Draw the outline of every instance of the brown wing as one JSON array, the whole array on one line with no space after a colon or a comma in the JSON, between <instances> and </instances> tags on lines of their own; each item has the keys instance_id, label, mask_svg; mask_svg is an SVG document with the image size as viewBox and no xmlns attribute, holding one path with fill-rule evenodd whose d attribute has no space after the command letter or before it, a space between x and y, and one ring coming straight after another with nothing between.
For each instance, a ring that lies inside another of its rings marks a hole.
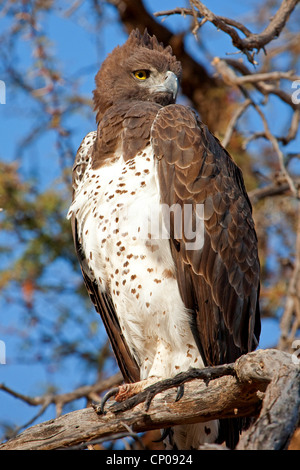
<instances>
[{"instance_id":1,"label":"brown wing","mask_svg":"<svg viewBox=\"0 0 300 470\"><path fill-rule=\"evenodd\" d=\"M109 292L100 292L98 286L89 273L88 265L78 236L76 216L73 214L71 218L72 230L75 248L80 264L84 282L91 300L95 307L96 311L100 314L111 343L113 351L122 374L126 382L134 382L138 381L140 376L137 364L128 347L120 327L115 310L114 305ZM93 143L96 137L96 133L90 133L84 140L78 151L76 156L72 174L73 186L73 197L86 169L92 155L93 147ZM90 135L90 141L86 141Z\"/></svg>"},{"instance_id":2,"label":"brown wing","mask_svg":"<svg viewBox=\"0 0 300 470\"><path fill-rule=\"evenodd\" d=\"M242 354L254 349L257 345L260 332L260 324L258 298L259 292L259 263L257 249L257 240L251 213L251 205L246 193L241 172L219 142L196 117L190 109L180 105L170 105L160 110L152 127L152 142L158 163L158 176L162 202L169 205L180 204L184 213L192 206L192 222L196 223L196 209L204 206L204 245L197 249L190 249L184 228L180 239L174 232L174 223L171 222L171 249L177 270L178 284L182 298L187 308L191 310L191 326L205 364L214 365L233 361Z\"/></svg>"}]
</instances>

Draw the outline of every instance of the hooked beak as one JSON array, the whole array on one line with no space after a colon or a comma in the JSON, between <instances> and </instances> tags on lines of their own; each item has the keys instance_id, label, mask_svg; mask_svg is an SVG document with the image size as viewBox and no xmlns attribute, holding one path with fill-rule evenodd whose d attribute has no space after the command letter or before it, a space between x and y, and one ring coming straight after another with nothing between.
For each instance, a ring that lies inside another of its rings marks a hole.
<instances>
[{"instance_id":1,"label":"hooked beak","mask_svg":"<svg viewBox=\"0 0 300 470\"><path fill-rule=\"evenodd\" d=\"M174 100L175 100L177 95L178 89L178 78L173 72L169 71L166 74L164 81L161 85L159 85L154 88L156 92L164 92L171 93Z\"/></svg>"}]
</instances>

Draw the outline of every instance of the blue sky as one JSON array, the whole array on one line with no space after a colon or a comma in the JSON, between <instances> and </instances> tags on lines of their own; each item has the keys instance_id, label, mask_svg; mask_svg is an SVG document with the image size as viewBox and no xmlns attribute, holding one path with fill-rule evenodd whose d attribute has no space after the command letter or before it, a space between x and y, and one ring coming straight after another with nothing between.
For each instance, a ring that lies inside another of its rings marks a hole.
<instances>
[{"instance_id":1,"label":"blue sky","mask_svg":"<svg viewBox=\"0 0 300 470\"><path fill-rule=\"evenodd\" d=\"M62 92L70 93L69 86L74 77L81 76L77 86L87 97L91 98L94 82L94 77L103 59L116 45L125 42L127 35L117 21L117 16L112 8L107 7L100 38L92 29L88 30L83 26L88 3L84 1L73 21L66 21L59 9L53 14L45 16L42 24L52 41L50 48L63 66ZM14 297L10 303L0 298L0 338L6 342L7 365L0 365L0 381L8 386L25 394L41 393L48 380L53 381L53 376L43 364L36 363L11 362L10 357L14 356L19 339L8 332L13 331L22 315L22 304L20 299ZM33 124L38 124L34 115L35 106L33 101L13 87L11 83L6 82L6 105L0 105L0 158L5 161L12 161L16 160L18 146ZM24 152L20 161L20 171L24 179L38 181L40 189L51 186L60 173L60 164L55 144L55 133L48 132ZM196 59L202 61L208 67L207 57L222 56L235 51L230 39L207 23L203 30L210 38L206 44L207 54L202 52L192 35L186 41L186 46ZM208 7L217 14L235 18L246 19L251 30L251 17L255 3L249 0L243 2L211 0ZM22 424L37 411L2 392L0 403L0 419L5 419ZM55 382L60 391L68 391L85 380L90 383L94 378L88 371L78 373L78 363L74 360L67 363L61 371L58 367L55 377ZM75 131L73 144L75 152L85 134L95 128L94 116L91 112L84 116L78 114L67 119L66 125ZM271 319L264 320L260 347L273 346L277 341L279 331L277 322ZM32 62L32 53L29 42L24 39L18 43L16 58L19 62L19 68L25 72ZM188 29L188 20L179 16L165 20L165 24L176 32ZM146 0L146 4L151 11L174 8L174 0ZM53 282L63 282L64 267L57 264L48 273L49 279L53 277ZM270 100L269 115L279 110L286 113L275 98ZM252 131L261 127L251 113L248 117ZM11 19L1 17L0 22L0 30L7 28ZM49 419L53 417L53 408L39 420ZM38 303L45 311L49 308L41 298ZM294 151L299 145L299 140L291 145L290 151ZM185 6L185 1L177 1L175 6ZM0 79L6 80L1 75L2 69L0 63ZM62 300L71 303L72 299L66 298ZM16 291L15 295L21 295Z\"/></svg>"}]
</instances>

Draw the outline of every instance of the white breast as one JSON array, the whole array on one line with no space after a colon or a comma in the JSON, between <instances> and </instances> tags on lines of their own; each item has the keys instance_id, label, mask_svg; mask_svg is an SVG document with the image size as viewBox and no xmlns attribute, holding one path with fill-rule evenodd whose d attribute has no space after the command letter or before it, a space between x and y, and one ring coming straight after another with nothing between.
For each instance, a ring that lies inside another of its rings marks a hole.
<instances>
[{"instance_id":1,"label":"white breast","mask_svg":"<svg viewBox=\"0 0 300 470\"><path fill-rule=\"evenodd\" d=\"M100 290L110 291L122 331L131 351L140 367L141 380L153 376L164 378L172 376L191 367L203 367L203 363L195 343L189 324L189 315L182 301L177 284L175 268L169 245L170 241L162 230L162 214L154 160L151 145L133 159L124 163L122 155L113 163L94 171L88 168L79 186L69 213L69 218L73 212L77 217L79 238L86 256L88 268L88 275L96 281ZM188 426L194 438L193 445L200 441L213 442L217 434L218 425L210 423L212 431L210 437L205 434L203 424ZM186 427L175 427L178 440L186 439Z\"/></svg>"},{"instance_id":2,"label":"white breast","mask_svg":"<svg viewBox=\"0 0 300 470\"><path fill-rule=\"evenodd\" d=\"M94 171L88 168L70 209L78 219L78 232L88 263L90 274L98 284L100 289L110 290L120 324L127 342L141 368L141 379L153 375L166 378L192 366L200 367L202 363L189 326L188 315L179 293L174 265L168 239L160 237L161 229L161 209L159 193L155 175L155 166L151 146L149 146L134 159L124 162L122 155L116 162Z\"/></svg>"}]
</instances>

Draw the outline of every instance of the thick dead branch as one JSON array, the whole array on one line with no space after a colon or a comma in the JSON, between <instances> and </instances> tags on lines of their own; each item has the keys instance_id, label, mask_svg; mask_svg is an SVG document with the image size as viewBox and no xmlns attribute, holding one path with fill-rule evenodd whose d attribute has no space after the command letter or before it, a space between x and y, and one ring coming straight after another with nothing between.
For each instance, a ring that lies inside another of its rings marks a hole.
<instances>
[{"instance_id":1,"label":"thick dead branch","mask_svg":"<svg viewBox=\"0 0 300 470\"><path fill-rule=\"evenodd\" d=\"M263 402L263 406L259 417L252 427L247 431L240 441L237 448L239 450L281 450L286 449L299 421L300 397L300 367L291 368L287 365L282 365L268 387Z\"/></svg>"},{"instance_id":2,"label":"thick dead branch","mask_svg":"<svg viewBox=\"0 0 300 470\"><path fill-rule=\"evenodd\" d=\"M286 411L277 418L285 423L280 427L285 429L284 442L288 441L286 428L290 437L293 432L299 411L296 406L296 392L298 386L298 401L299 399L299 367L294 365L290 355L276 350L260 350L238 358L235 364L224 367L225 376L220 377L220 369L213 375L218 377L212 380L213 374L202 371L200 375L207 377L205 381L194 379L194 373L190 374L190 380L186 375L182 378L185 383L185 393L179 401L175 402L176 392L175 388L180 381L176 377L173 383L168 383L172 388L154 396L147 411L143 403L125 411L116 411L115 403L107 406L107 413L103 415L98 415L92 407L70 413L53 420L31 427L15 438L8 441L0 446L0 450L47 450L72 447L98 439L122 434L130 429L135 433L153 429L163 428L184 423L204 422L208 420L232 417L257 416L262 405L262 399L266 390L266 396L278 396L273 404L282 406L291 399L286 394L279 398L278 393L282 384L281 377L286 377L284 384L286 390L292 390L294 404L291 410L291 417ZM267 401L268 413L272 412L273 408L271 401ZM274 383L274 391L268 388ZM143 401L148 397L146 392Z\"/></svg>"}]
</instances>

